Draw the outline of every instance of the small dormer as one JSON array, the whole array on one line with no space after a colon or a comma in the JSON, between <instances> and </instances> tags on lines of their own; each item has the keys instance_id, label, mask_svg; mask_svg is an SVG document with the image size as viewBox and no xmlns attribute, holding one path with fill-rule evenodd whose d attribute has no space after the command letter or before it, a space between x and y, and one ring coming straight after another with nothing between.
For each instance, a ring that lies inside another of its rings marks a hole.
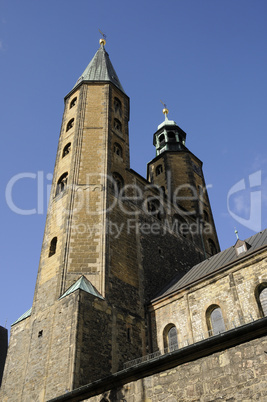
<instances>
[{"instance_id":1,"label":"small dormer","mask_svg":"<svg viewBox=\"0 0 267 402\"><path fill-rule=\"evenodd\" d=\"M247 252L251 246L246 242L239 239L238 239L234 247L236 252L236 255L239 256L242 254Z\"/></svg>"},{"instance_id":2,"label":"small dormer","mask_svg":"<svg viewBox=\"0 0 267 402\"><path fill-rule=\"evenodd\" d=\"M186 133L177 125L175 121L169 120L167 116L168 114L168 109L164 108L163 112L165 116L165 120L158 127L158 129L154 135L153 144L156 148L156 156L166 151L179 151L185 149Z\"/></svg>"}]
</instances>

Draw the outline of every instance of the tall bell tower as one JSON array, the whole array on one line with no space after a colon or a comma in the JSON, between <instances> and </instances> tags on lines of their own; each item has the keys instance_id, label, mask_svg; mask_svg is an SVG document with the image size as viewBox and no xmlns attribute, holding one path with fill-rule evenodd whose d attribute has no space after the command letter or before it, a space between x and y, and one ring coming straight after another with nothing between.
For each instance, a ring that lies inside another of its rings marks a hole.
<instances>
[{"instance_id":1,"label":"tall bell tower","mask_svg":"<svg viewBox=\"0 0 267 402\"><path fill-rule=\"evenodd\" d=\"M129 167L129 139L128 132L129 110L129 98L125 93L105 48L105 39L100 39L100 48L66 97L46 224L34 297L32 308L17 320L12 327L9 351L2 390L1 400L44 401L116 371L122 367L122 362L141 356L144 342L144 314L139 292L139 275L134 257L135 238L124 248L124 252L119 249L124 247L117 241L112 242L110 226L120 219L120 211L116 205L116 196L125 179L125 173ZM120 253L121 257L120 263L113 257ZM127 260L133 255L132 262Z\"/></svg>"}]
</instances>

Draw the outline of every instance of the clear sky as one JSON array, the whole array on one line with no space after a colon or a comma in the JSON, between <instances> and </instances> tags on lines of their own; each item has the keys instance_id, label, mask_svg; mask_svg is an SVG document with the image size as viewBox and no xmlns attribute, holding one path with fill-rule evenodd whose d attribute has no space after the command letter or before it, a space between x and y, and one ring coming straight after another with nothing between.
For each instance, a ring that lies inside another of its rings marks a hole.
<instances>
[{"instance_id":1,"label":"clear sky","mask_svg":"<svg viewBox=\"0 0 267 402\"><path fill-rule=\"evenodd\" d=\"M204 172L222 250L231 246L237 241L233 230L238 229L240 238L244 239L267 227L266 203L267 163L266 149L267 115L267 23L267 0L137 0L133 1L109 0L94 1L86 0L0 0L1 122L2 155L1 160L1 216L0 325L9 327L13 322L31 306L38 266L45 221L46 200L54 165L64 103L63 98L71 89L99 47L99 27L107 36L106 50L130 100L130 131L131 167L142 175L146 176L146 163L154 158L153 134L163 119L161 100L166 103L170 111L169 115L187 134L187 147L204 162ZM26 172L28 177L17 181L12 188L12 202L20 209L36 209L38 213L23 216L11 210L5 198L6 189L14 177ZM37 199L37 186L43 189L43 195Z\"/></svg>"}]
</instances>

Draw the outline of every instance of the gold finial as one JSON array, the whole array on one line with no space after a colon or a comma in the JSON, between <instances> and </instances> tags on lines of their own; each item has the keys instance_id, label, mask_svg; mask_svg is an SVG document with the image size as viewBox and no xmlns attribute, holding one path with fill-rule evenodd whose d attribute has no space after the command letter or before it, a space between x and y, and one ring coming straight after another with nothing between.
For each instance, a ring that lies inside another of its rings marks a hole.
<instances>
[{"instance_id":1,"label":"gold finial","mask_svg":"<svg viewBox=\"0 0 267 402\"><path fill-rule=\"evenodd\" d=\"M165 114L165 119L167 119L167 114L168 116L169 110L167 108L166 104L164 103L160 100L160 101L163 105L164 106L163 111L164 116Z\"/></svg>"},{"instance_id":2,"label":"gold finial","mask_svg":"<svg viewBox=\"0 0 267 402\"><path fill-rule=\"evenodd\" d=\"M169 112L170 111L166 108L163 109L163 114L164 114L166 118L167 116Z\"/></svg>"},{"instance_id":3,"label":"gold finial","mask_svg":"<svg viewBox=\"0 0 267 402\"><path fill-rule=\"evenodd\" d=\"M106 36L99 28L99 31L102 36L102 37L99 41L100 45L101 45L105 46L106 42L105 38L106 40Z\"/></svg>"},{"instance_id":4,"label":"gold finial","mask_svg":"<svg viewBox=\"0 0 267 402\"><path fill-rule=\"evenodd\" d=\"M238 230L236 229L235 228L235 232L237 239L238 241L239 239Z\"/></svg>"}]
</instances>

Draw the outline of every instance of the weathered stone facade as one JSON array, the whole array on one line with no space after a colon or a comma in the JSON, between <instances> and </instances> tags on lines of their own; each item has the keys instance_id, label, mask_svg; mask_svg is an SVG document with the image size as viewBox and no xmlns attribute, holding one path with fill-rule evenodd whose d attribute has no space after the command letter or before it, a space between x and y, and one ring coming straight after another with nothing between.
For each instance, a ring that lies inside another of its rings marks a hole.
<instances>
[{"instance_id":1,"label":"weathered stone facade","mask_svg":"<svg viewBox=\"0 0 267 402\"><path fill-rule=\"evenodd\" d=\"M185 401L199 401L203 402L218 401L264 401L267 397L267 359L265 354L267 347L267 339L266 337L220 352L214 353L213 355L204 357L161 372L126 384L120 388L105 392L98 396L83 400L85 401L98 402L103 401L103 396L108 401L122 401L123 399L128 402L149 402L166 401L170 402Z\"/></svg>"},{"instance_id":2,"label":"weathered stone facade","mask_svg":"<svg viewBox=\"0 0 267 402\"><path fill-rule=\"evenodd\" d=\"M219 307L224 320L228 319L241 334L244 325L263 317L258 291L267 280L266 265L266 241L261 240L262 250L253 245L250 252L230 261L228 265L211 270L177 290L175 285L196 267L202 272L202 264L220 250L202 170L202 162L185 147L185 134L174 122L167 119L158 127L157 136L164 130L164 137L156 138L157 156L148 165L147 180L130 169L128 124L129 118L129 99L122 89L102 42L101 47L75 86L66 97L40 262L32 309L17 320L12 327L8 356L0 395L1 401L44 401L57 397L61 400L126 401L189 400L212 400L213 396L230 395L237 383L241 384L254 373L247 388L250 396L263 395L263 390L252 384L264 384L263 370L266 366L260 340L253 335L245 336L241 345L231 339L233 326L225 325L223 339L228 339L224 348L220 347L220 337L213 332L207 315L213 305ZM125 363L139 359L149 360L152 352L159 355L157 359L134 368L125 369ZM177 341L171 351L168 337L170 328L176 328ZM87 389L90 382L93 390L92 399L84 399L77 389ZM212 387L208 381L217 372L216 385ZM254 324L260 326L258 337L265 336L261 324ZM227 376L233 376L234 382L228 383ZM175 276L174 291L171 282ZM201 343L203 351L198 351Z\"/></svg>"},{"instance_id":3,"label":"weathered stone facade","mask_svg":"<svg viewBox=\"0 0 267 402\"><path fill-rule=\"evenodd\" d=\"M267 343L266 332L266 317L253 323L243 326L175 351L136 365L96 382L92 383L61 396L53 399L48 402L73 401L111 402L118 401L136 402L173 401L216 401L220 400L245 401L265 401L267 393L266 354Z\"/></svg>"},{"instance_id":4,"label":"weathered stone facade","mask_svg":"<svg viewBox=\"0 0 267 402\"><path fill-rule=\"evenodd\" d=\"M258 304L256 296L257 289L260 284L267 282L267 252L266 249L252 255L245 255L240 259L236 261L226 269L219 270L208 278L204 278L196 284L191 284L186 289L182 289L175 294L166 296L152 302L149 308L151 316L152 326L153 351L160 349L163 353L164 347L164 329L171 323L176 326L178 334L178 346L182 347L208 337L211 335L210 331L208 313L211 306L216 305L221 308L224 322L227 330L237 327L261 318L262 316Z\"/></svg>"}]
</instances>

